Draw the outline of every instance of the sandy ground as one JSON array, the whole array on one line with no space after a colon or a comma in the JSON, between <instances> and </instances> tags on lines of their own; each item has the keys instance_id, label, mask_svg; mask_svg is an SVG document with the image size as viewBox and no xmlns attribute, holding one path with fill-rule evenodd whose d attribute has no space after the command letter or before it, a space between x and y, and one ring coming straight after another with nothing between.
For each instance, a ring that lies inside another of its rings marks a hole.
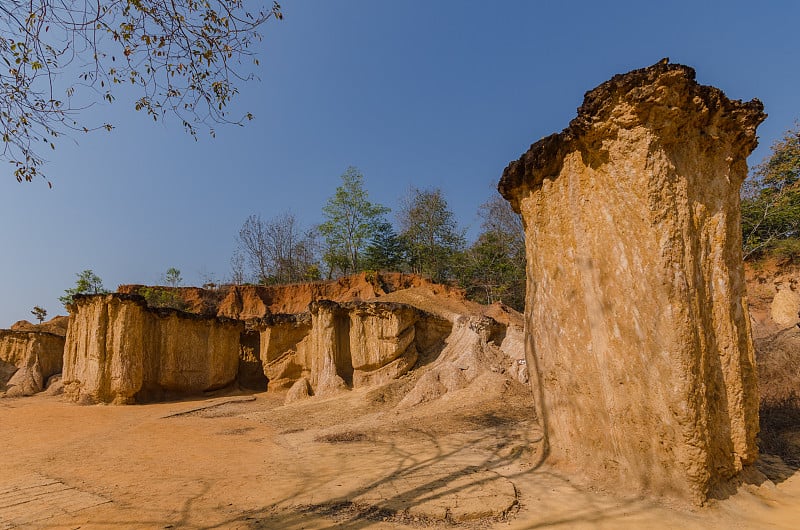
<instances>
[{"instance_id":1,"label":"sandy ground","mask_svg":"<svg viewBox=\"0 0 800 530\"><path fill-rule=\"evenodd\" d=\"M462 528L523 529L550 528L797 528L800 523L800 475L790 470L777 485L742 486L734 496L697 508L644 498L625 499L580 487L544 464L537 464L540 434L533 418L532 399L525 389L489 378L431 403L404 410L396 406L403 393L402 381L381 389L354 391L328 400L313 399L284 407L281 394L268 393L135 406L77 406L48 395L0 401L0 528L116 529L121 528L357 529Z\"/></svg>"}]
</instances>

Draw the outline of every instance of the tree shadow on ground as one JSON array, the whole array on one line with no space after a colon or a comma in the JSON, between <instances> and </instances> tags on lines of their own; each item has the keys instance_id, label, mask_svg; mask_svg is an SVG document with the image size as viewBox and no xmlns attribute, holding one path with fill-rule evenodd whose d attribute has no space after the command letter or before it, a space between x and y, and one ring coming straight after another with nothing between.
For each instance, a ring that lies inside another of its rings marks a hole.
<instances>
[{"instance_id":1,"label":"tree shadow on ground","mask_svg":"<svg viewBox=\"0 0 800 530\"><path fill-rule=\"evenodd\" d=\"M237 514L221 523L203 528L221 528L243 524L247 528L284 528L288 530L335 527L344 530L361 530L385 523L389 525L430 528L451 527L460 523L487 525L512 520L520 508L518 489L514 486L514 497L506 508L498 513L466 519L454 509L457 503L482 488L491 489L499 481L514 481L524 475L533 474L543 482L543 489L569 489L575 495L587 500L579 509L546 514L526 528L540 528L566 525L577 522L596 522L637 512L638 499L623 500L610 507L592 503L588 496L562 477L543 468L541 432L535 429L522 430L493 415L474 417L476 421L486 422L488 427L473 437L449 439L420 429L416 431L417 445L421 444L434 451L425 451L426 457L420 457L415 445L385 437L365 444L387 455L386 461L395 462L394 467L363 481L360 485L345 492L308 502L308 492L324 490L326 478L310 477L292 493L256 511ZM439 507L437 515L418 509L423 505ZM376 500L374 492L389 493ZM536 448L530 452L525 451L526 446Z\"/></svg>"}]
</instances>

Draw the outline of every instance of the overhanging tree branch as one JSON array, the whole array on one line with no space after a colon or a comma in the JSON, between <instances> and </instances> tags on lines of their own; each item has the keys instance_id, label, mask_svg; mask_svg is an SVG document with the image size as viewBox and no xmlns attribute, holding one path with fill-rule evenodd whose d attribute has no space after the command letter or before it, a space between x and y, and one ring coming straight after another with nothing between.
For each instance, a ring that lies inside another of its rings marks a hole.
<instances>
[{"instance_id":1,"label":"overhanging tree branch","mask_svg":"<svg viewBox=\"0 0 800 530\"><path fill-rule=\"evenodd\" d=\"M113 128L111 124L87 125L81 119L81 112L98 100L114 101L113 87L124 84L138 87L141 95L134 103L134 109L147 112L156 121L172 114L193 137L203 128L213 134L216 123L241 124L254 117L249 112L237 118L229 115L228 106L238 93L238 84L254 79L250 67L259 63L253 57L252 46L261 39L259 28L270 18L282 19L281 7L276 1L265 7L257 0L33 0L24 3L16 0L0 0L0 131L2 135L2 157L12 165L17 181L31 181L42 174L43 148L53 149L60 134Z\"/></svg>"}]
</instances>

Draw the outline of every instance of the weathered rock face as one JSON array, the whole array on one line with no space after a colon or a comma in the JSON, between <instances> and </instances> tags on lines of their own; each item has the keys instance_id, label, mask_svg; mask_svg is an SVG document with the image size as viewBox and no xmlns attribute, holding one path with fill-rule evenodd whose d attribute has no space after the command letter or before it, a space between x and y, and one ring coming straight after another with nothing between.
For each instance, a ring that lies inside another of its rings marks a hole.
<instances>
[{"instance_id":1,"label":"weathered rock face","mask_svg":"<svg viewBox=\"0 0 800 530\"><path fill-rule=\"evenodd\" d=\"M179 302L188 312L244 320L267 317L271 315L306 313L310 303L320 300L329 300L337 302L363 301L401 290L412 288L423 288L435 294L461 294L461 290L434 283L418 275L388 272L372 273L364 272L335 280L270 286L252 285L226 285L213 289L203 289L195 287L149 287L141 285L120 285L117 291L124 294L142 294L149 290L158 291Z\"/></svg>"},{"instance_id":2,"label":"weathered rock face","mask_svg":"<svg viewBox=\"0 0 800 530\"><path fill-rule=\"evenodd\" d=\"M748 322L742 264L738 190L747 172L746 157L756 145L755 127L765 118L760 101L734 102L717 89L697 84L691 67L662 63L618 76L588 92L575 120L562 132L543 139L506 168L498 189L523 217L526 232L528 285L526 312L528 365L539 372L533 379L543 396L542 410L553 460L580 470L593 479L703 501L713 485L734 475L757 457L758 403L752 342Z\"/></svg>"},{"instance_id":3,"label":"weathered rock face","mask_svg":"<svg viewBox=\"0 0 800 530\"><path fill-rule=\"evenodd\" d=\"M522 317L499 306L488 308L503 324L482 313L486 308L465 299L462 290L436 284L416 275L395 273L363 273L334 281L274 286L225 286L213 289L134 286L121 286L115 295L77 296L69 317L57 317L42 325L20 320L0 341L0 393L23 396L46 389L53 395L63 392L71 399L85 403L128 403L159 400L211 390L234 384L245 390L289 390L286 402L311 396L325 396L353 388L382 385L401 377L420 363L428 369L441 355L460 384L424 394L424 402L467 384L481 372L489 370L525 381L525 371L518 366L520 335ZM56 346L44 344L55 336ZM489 338L498 328L503 334ZM484 330L484 322L495 322ZM459 337L450 336L456 328Z\"/></svg>"},{"instance_id":4,"label":"weathered rock face","mask_svg":"<svg viewBox=\"0 0 800 530\"><path fill-rule=\"evenodd\" d=\"M274 315L265 319L261 327L260 342L260 357L262 361L264 373L269 381L269 389L274 390L291 387L299 378L310 375L311 357L311 313L302 313L295 315Z\"/></svg>"},{"instance_id":5,"label":"weathered rock face","mask_svg":"<svg viewBox=\"0 0 800 530\"><path fill-rule=\"evenodd\" d=\"M357 387L383 384L408 372L418 360L418 354L415 342L416 336L415 323L420 319L420 312L411 307L396 304L370 303L356 305L350 313L349 347L353 371L353 386Z\"/></svg>"},{"instance_id":6,"label":"weathered rock face","mask_svg":"<svg viewBox=\"0 0 800 530\"><path fill-rule=\"evenodd\" d=\"M173 310L154 310L147 308L143 299L135 295L111 294L78 297L72 307L64 354L63 380L66 394L75 401L126 403L157 398L167 394L190 394L224 387L235 380L239 363L240 335L244 327L240 322L188 314Z\"/></svg>"},{"instance_id":7,"label":"weathered rock face","mask_svg":"<svg viewBox=\"0 0 800 530\"><path fill-rule=\"evenodd\" d=\"M4 392L8 397L27 396L40 392L45 389L45 384L50 376L61 372L65 337L50 333L37 331L0 330L0 392Z\"/></svg>"},{"instance_id":8,"label":"weathered rock face","mask_svg":"<svg viewBox=\"0 0 800 530\"><path fill-rule=\"evenodd\" d=\"M795 264L765 260L756 267L746 267L748 298L758 369L761 412L770 420L771 411L800 407L800 330L800 264Z\"/></svg>"},{"instance_id":9,"label":"weathered rock face","mask_svg":"<svg viewBox=\"0 0 800 530\"><path fill-rule=\"evenodd\" d=\"M257 327L262 331L259 352L271 391L295 387L296 398L306 395L326 396L346 389L383 384L403 375L413 368L419 357L419 351L425 351L441 343L451 328L439 319L408 305L390 302L357 302L337 303L326 299L312 302L307 313L272 315L261 320Z\"/></svg>"}]
</instances>

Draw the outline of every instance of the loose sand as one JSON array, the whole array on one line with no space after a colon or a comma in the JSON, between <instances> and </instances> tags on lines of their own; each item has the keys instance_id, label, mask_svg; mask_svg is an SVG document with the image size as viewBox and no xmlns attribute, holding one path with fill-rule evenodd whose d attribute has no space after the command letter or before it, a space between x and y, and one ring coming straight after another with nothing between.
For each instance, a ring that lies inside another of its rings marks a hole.
<instances>
[{"instance_id":1,"label":"loose sand","mask_svg":"<svg viewBox=\"0 0 800 530\"><path fill-rule=\"evenodd\" d=\"M0 400L0 528L114 529L123 528L357 529L444 528L796 528L800 522L800 474L779 464L771 473L779 483L766 482L759 486L743 486L732 496L700 509L647 498L626 499L586 488L539 463L540 432L534 420L533 400L525 387L487 373L468 387L407 410L396 406L412 382L404 379L377 390L359 390L326 400L316 398L283 406L283 394L267 393L135 406L76 406L42 394L29 398Z\"/></svg>"}]
</instances>

